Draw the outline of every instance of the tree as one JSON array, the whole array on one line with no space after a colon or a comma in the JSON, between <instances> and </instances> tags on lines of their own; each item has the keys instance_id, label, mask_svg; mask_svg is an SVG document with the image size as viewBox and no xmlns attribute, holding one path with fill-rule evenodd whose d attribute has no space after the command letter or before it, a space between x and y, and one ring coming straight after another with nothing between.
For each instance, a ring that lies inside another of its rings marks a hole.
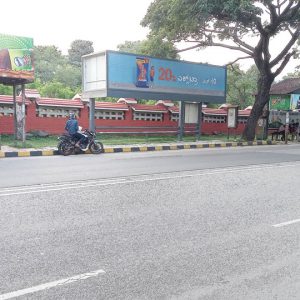
<instances>
[{"instance_id":1,"label":"tree","mask_svg":"<svg viewBox=\"0 0 300 300\"><path fill-rule=\"evenodd\" d=\"M73 97L70 91L76 91L80 90L81 84L81 67L79 66L73 65L68 62L68 57L62 54L60 50L55 46L38 46L34 48L35 81L36 82L28 86L32 88L36 88L40 91L43 96L51 97L68 98ZM63 90L54 92L53 87L60 89ZM59 82L61 85L56 84Z\"/></svg>"},{"instance_id":2,"label":"tree","mask_svg":"<svg viewBox=\"0 0 300 300\"><path fill-rule=\"evenodd\" d=\"M13 94L13 90L11 86L7 86L7 85L0 84L0 95L11 95Z\"/></svg>"},{"instance_id":3,"label":"tree","mask_svg":"<svg viewBox=\"0 0 300 300\"><path fill-rule=\"evenodd\" d=\"M178 51L174 45L170 42L166 41L164 41L158 36L148 36L148 39L141 41L125 41L125 43L117 46L118 50L120 51L139 54L147 55L156 57L161 58L178 59L179 58Z\"/></svg>"},{"instance_id":4,"label":"tree","mask_svg":"<svg viewBox=\"0 0 300 300\"><path fill-rule=\"evenodd\" d=\"M75 40L71 43L71 47L68 51L69 57L69 62L73 65L77 66L81 66L81 57L84 55L89 54L94 52L93 46L93 42L84 40Z\"/></svg>"},{"instance_id":5,"label":"tree","mask_svg":"<svg viewBox=\"0 0 300 300\"><path fill-rule=\"evenodd\" d=\"M59 82L63 83L63 84L72 88L77 88L81 87L82 78L81 72L81 68L70 64L63 64L65 65L58 66L56 70L55 75L53 80Z\"/></svg>"},{"instance_id":6,"label":"tree","mask_svg":"<svg viewBox=\"0 0 300 300\"><path fill-rule=\"evenodd\" d=\"M231 104L238 105L242 109L243 109L251 105L252 107L254 100L254 95L256 91L256 85L258 77L258 71L255 65L254 65L246 71L243 71L237 63L228 67L227 78L227 102Z\"/></svg>"},{"instance_id":7,"label":"tree","mask_svg":"<svg viewBox=\"0 0 300 300\"><path fill-rule=\"evenodd\" d=\"M244 56L236 58L235 62L241 59L253 59L259 73L257 84L257 95L243 135L246 140L254 140L256 124L269 100L269 92L274 79L279 75L292 57L297 54L297 49L293 47L299 37L300 27L300 0L209 0L186 0L182 1L176 0L155 0L149 7L147 13L142 21L142 25L149 27L152 35L157 35L173 43L184 41L193 45L183 50L212 46L224 47L244 54ZM289 33L289 42L280 45L280 51L275 55L271 55L270 42L278 37L281 32Z\"/></svg>"},{"instance_id":8,"label":"tree","mask_svg":"<svg viewBox=\"0 0 300 300\"><path fill-rule=\"evenodd\" d=\"M48 82L40 86L39 91L41 95L41 96L46 97L54 98L69 99L73 97L78 91L75 90L70 88L69 86L66 86L63 84L62 83L53 81L54 82Z\"/></svg>"},{"instance_id":9,"label":"tree","mask_svg":"<svg viewBox=\"0 0 300 300\"><path fill-rule=\"evenodd\" d=\"M61 66L67 63L66 57L62 55L61 51L55 46L36 46L33 51L34 59L35 77L40 79L44 83L53 80L55 76L57 69Z\"/></svg>"},{"instance_id":10,"label":"tree","mask_svg":"<svg viewBox=\"0 0 300 300\"><path fill-rule=\"evenodd\" d=\"M122 44L117 45L117 49L120 51L130 53L143 54L141 49L142 41L138 40L139 41L126 41Z\"/></svg>"}]
</instances>

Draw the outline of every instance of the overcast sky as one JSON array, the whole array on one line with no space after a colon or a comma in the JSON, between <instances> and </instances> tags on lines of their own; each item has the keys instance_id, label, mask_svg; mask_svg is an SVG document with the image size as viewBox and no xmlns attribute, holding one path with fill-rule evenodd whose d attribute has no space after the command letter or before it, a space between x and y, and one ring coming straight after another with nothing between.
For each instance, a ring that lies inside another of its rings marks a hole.
<instances>
[{"instance_id":1,"label":"overcast sky","mask_svg":"<svg viewBox=\"0 0 300 300\"><path fill-rule=\"evenodd\" d=\"M71 42L77 39L89 40L93 42L95 52L106 50L117 50L117 45L129 41L144 40L147 35L147 29L140 26L140 22L145 14L152 0L86 0L82 1L76 0L10 0L8 1L1 1L1 8L0 29L1 33L8 34L32 37L35 45L55 45L66 55ZM234 60L239 54L238 52L228 51L221 48L210 49L202 51L192 51L181 53L182 59L198 62L223 65ZM292 61L287 67L283 74L293 71L296 62ZM240 61L246 68L252 64L252 60ZM279 39L274 47L274 49L280 46L283 42Z\"/></svg>"}]
</instances>

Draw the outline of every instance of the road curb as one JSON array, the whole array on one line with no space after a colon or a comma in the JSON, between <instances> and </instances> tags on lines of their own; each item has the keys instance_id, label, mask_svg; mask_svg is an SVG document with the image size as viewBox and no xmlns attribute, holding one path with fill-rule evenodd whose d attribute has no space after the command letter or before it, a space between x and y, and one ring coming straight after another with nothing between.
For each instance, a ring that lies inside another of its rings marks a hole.
<instances>
[{"instance_id":1,"label":"road curb","mask_svg":"<svg viewBox=\"0 0 300 300\"><path fill-rule=\"evenodd\" d=\"M104 147L104 153L111 153L134 152L162 151L169 150L197 149L229 147L257 146L262 145L276 145L280 143L273 141L256 141L254 142L228 142L220 143L222 142L214 143L196 143L186 144L166 145L161 145L153 146L155 145L147 146L132 146L110 147ZM24 150L16 151L7 151L5 152L0 150L0 158L21 157L43 156L47 156L60 155L59 150L38 150L28 151ZM90 154L89 152L84 154Z\"/></svg>"}]
</instances>

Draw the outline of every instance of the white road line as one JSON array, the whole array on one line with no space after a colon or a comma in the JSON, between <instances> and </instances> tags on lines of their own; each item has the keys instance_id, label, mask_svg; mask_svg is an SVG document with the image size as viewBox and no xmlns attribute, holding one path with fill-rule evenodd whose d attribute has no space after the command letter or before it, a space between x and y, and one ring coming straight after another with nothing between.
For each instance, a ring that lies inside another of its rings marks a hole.
<instances>
[{"instance_id":1,"label":"white road line","mask_svg":"<svg viewBox=\"0 0 300 300\"><path fill-rule=\"evenodd\" d=\"M51 282L43 284L29 288L16 291L0 295L0 300L4 300L22 296L24 295L33 293L44 290L59 286L61 286L72 283L81 280L89 279L88 278L97 276L102 273L105 273L104 269L91 272L82 274L67 278Z\"/></svg>"},{"instance_id":2,"label":"white road line","mask_svg":"<svg viewBox=\"0 0 300 300\"><path fill-rule=\"evenodd\" d=\"M276 227L281 227L289 225L300 222L300 219L297 219L293 220L277 224L271 226Z\"/></svg>"},{"instance_id":3,"label":"white road line","mask_svg":"<svg viewBox=\"0 0 300 300\"><path fill-rule=\"evenodd\" d=\"M16 187L2 188L1 193L4 192L15 192L19 190L22 191L30 191L36 189L42 190L42 188L49 188L47 189L62 187L62 188L66 186L70 188L73 187L78 188L81 186L85 186L88 184L95 184L100 182L105 183L115 182L117 180L118 182L123 180L127 180L124 178L116 178L118 179L112 178L109 178L105 179L96 179L83 181L79 182L80 181L73 182L57 183L41 184L29 186L22 186Z\"/></svg>"}]
</instances>

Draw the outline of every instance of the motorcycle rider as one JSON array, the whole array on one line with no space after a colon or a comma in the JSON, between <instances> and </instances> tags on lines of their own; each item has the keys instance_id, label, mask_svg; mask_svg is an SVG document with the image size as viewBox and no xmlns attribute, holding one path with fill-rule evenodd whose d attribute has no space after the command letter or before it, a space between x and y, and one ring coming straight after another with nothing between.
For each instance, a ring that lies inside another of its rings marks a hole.
<instances>
[{"instance_id":1,"label":"motorcycle rider","mask_svg":"<svg viewBox=\"0 0 300 300\"><path fill-rule=\"evenodd\" d=\"M82 148L80 145L85 144L84 143L86 139L85 135L81 134L83 133L78 132L79 130L78 122L75 117L75 113L74 112L70 112L69 115L69 120L66 122L65 129L69 134L72 138L72 139L77 140L75 146L81 149L82 150L86 150Z\"/></svg>"}]
</instances>

